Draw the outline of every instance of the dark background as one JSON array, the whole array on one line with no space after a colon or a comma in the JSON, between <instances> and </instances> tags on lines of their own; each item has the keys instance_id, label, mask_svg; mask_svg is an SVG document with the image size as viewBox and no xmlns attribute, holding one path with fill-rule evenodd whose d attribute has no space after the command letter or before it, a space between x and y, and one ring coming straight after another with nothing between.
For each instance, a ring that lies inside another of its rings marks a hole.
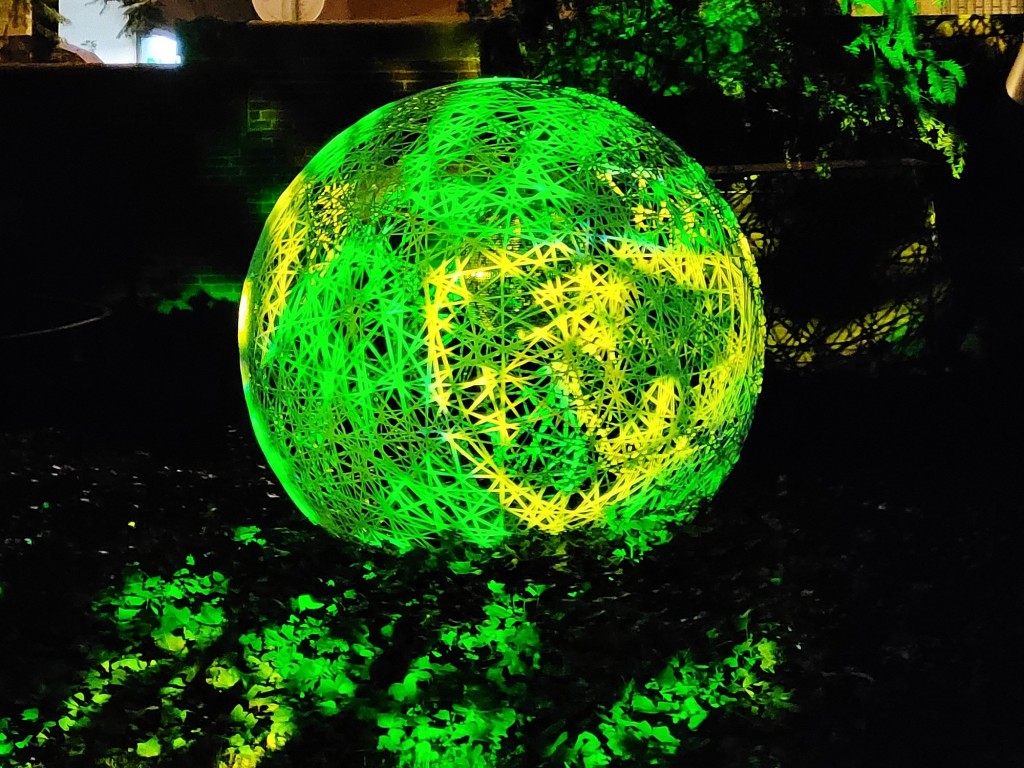
<instances>
[{"instance_id":1,"label":"dark background","mask_svg":"<svg viewBox=\"0 0 1024 768\"><path fill-rule=\"evenodd\" d=\"M54 577L28 583L48 571L96 587L107 575L75 572L68 563L101 569L101 560L54 545L46 557L23 543L42 518L58 538L94 543L88 531L104 531L101 513L74 506L75 483L52 481L47 499L79 512L64 522L28 512L29 477L43 477L47 466L81 463L109 473L128 468L159 491L158 524L173 532L176 509L202 503L208 490L168 470L176 466L222 475L221 500L244 494L260 455L249 437L229 437L227 430L248 427L237 376L233 305L199 300L192 312L157 313L156 301L175 294L196 271L242 276L269 205L315 149L368 110L413 90L471 74L469 33L455 34L454 57L438 59L435 33L425 29L199 26L191 28L192 63L177 70L19 67L0 68L4 114L0 121L0 260L4 290L1 339L4 549L0 551L0 581L11 598L0 613L9 649L0 672L14 702L31 696L32 679L14 673L31 646L48 663L75 645L55 625L77 626L83 605ZM723 527L708 540L738 562L786 565L785 591L767 598L741 579L721 591L724 604L753 599L794 631L786 675L802 710L776 729L735 735L707 730L715 745L704 765L740 765L743 744L767 742L787 766L1006 766L1019 764L1022 619L1020 452L1021 253L1018 178L1024 167L1024 113L1001 90L1009 60L973 64L955 119L970 148L963 180L930 176L944 261L954 292L927 357L873 365L871 359L797 371L770 368L743 458L722 493ZM736 133L675 138L706 163L778 161L761 138ZM888 213L859 198L835 216L855 217L869 228ZM31 333L105 314L106 319L50 333ZM118 485L107 480L108 503L117 504ZM665 105L637 105L653 119ZM824 244L820 258L845 256ZM188 546L167 533L167 547ZM226 514L245 521L242 506Z\"/></svg>"}]
</instances>

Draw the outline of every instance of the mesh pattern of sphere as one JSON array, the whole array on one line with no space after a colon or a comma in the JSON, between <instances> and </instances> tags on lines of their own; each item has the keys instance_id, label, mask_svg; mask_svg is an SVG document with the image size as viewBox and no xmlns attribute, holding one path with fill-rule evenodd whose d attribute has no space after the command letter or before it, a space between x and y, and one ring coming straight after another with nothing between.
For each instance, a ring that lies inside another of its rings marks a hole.
<instances>
[{"instance_id":1,"label":"mesh pattern of sphere","mask_svg":"<svg viewBox=\"0 0 1024 768\"><path fill-rule=\"evenodd\" d=\"M458 538L489 547L524 526L553 532L600 523L615 538L687 518L696 502L713 494L738 456L760 387L764 339L762 305L754 264L733 215L699 166L652 126L603 98L517 79L481 79L429 90L380 108L339 135L314 157L281 197L266 223L244 287L239 329L244 388L257 437L287 492L310 519L336 534L403 549Z\"/></svg>"}]
</instances>

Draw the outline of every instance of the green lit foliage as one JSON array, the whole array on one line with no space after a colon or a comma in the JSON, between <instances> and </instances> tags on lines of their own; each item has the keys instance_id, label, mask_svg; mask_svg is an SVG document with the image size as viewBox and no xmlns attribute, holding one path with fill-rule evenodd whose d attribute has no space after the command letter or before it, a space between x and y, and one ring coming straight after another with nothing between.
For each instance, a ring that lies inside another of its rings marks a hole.
<instances>
[{"instance_id":1,"label":"green lit foliage","mask_svg":"<svg viewBox=\"0 0 1024 768\"><path fill-rule=\"evenodd\" d=\"M768 638L753 639L749 637L732 647L725 659L703 664L696 663L687 650L672 658L663 671L639 690L631 681L620 700L609 709L600 728L609 750L615 757L636 759L636 752L647 753L651 765L661 765L662 756L675 754L682 740L676 735L684 724L688 731L696 731L713 710L721 708L743 710L755 715L772 716L792 707L788 692L764 677L764 673L773 673L780 656L777 644Z\"/></svg>"},{"instance_id":2,"label":"green lit foliage","mask_svg":"<svg viewBox=\"0 0 1024 768\"><path fill-rule=\"evenodd\" d=\"M241 294L241 280L232 276L202 272L191 276L180 286L177 297L160 299L155 308L162 314L168 314L176 310L187 311L194 309L199 302L213 303L223 301L237 303Z\"/></svg>"},{"instance_id":3,"label":"green lit foliage","mask_svg":"<svg viewBox=\"0 0 1024 768\"><path fill-rule=\"evenodd\" d=\"M126 737L135 736L132 749L141 757L156 757L163 750L185 750L202 730L188 721L190 713L179 705L178 699L185 687L194 682L209 648L220 638L227 620L222 604L228 586L222 574L195 575L183 568L168 579L135 572L127 576L121 588L109 590L98 598L93 608L111 624L121 642L120 651L97 650L95 664L84 675L76 690L49 713L51 718L41 718L35 709L31 720L24 717L20 740L13 743L13 747L56 747L59 753L69 757L91 755L102 765L117 765L118 760L114 754L97 755L92 747L96 735L89 728L112 718L105 710L113 698L121 703L129 686L147 688L152 698L128 712L144 720L146 711L157 710L155 733L145 735L130 727ZM218 662L211 662L206 671L214 670ZM0 756L5 750L0 742Z\"/></svg>"},{"instance_id":4,"label":"green lit foliage","mask_svg":"<svg viewBox=\"0 0 1024 768\"><path fill-rule=\"evenodd\" d=\"M76 691L55 710L53 719L41 720L37 708L25 715L14 739L10 722L0 725L0 756L35 751L45 756L53 751L68 756L93 755L104 767L121 765L124 748L95 754L96 728L110 699L123 700L129 687L146 693L126 714L151 725L145 733L132 723L120 738L133 741L129 751L145 758L188 753L211 729L211 717L194 706L203 689L221 705L213 720L226 737L218 750L217 765L235 768L254 764L268 752L282 748L294 733L293 713L300 701L320 715L332 715L351 704L355 679L364 678L378 649L367 641L364 628L341 640L327 625L356 594L349 589L333 601L321 602L304 593L291 600L292 613L280 624L262 626L258 630L240 634L236 625L228 638L223 633L230 620L223 606L230 585L222 573L196 574L184 567L167 579L133 572L120 589L107 590L94 604L95 612L113 625L121 645L120 652L97 651L98 662L84 676ZM147 713L159 711L158 720ZM101 729L110 727L109 716Z\"/></svg>"},{"instance_id":5,"label":"green lit foliage","mask_svg":"<svg viewBox=\"0 0 1024 768\"><path fill-rule=\"evenodd\" d=\"M146 576L140 573L130 573L120 591L110 591L99 599L97 606L100 610L111 609L114 623L121 637L125 637L138 644L144 644L148 638L159 649L175 655L184 656L191 652L204 650L219 636L225 621L224 611L220 604L226 591L225 577L217 572L207 575L197 576L182 568L167 581L159 576Z\"/></svg>"},{"instance_id":6,"label":"green lit foliage","mask_svg":"<svg viewBox=\"0 0 1024 768\"><path fill-rule=\"evenodd\" d=\"M527 581L514 585L485 577L498 561L404 564L359 561L339 570L345 580L323 579L313 592L274 592L260 598L218 572L201 573L190 563L167 577L131 571L119 587L105 590L94 603L95 614L113 632L102 647L91 648L92 664L62 699L44 700L0 722L0 764L14 768L58 768L65 765L123 768L127 766L200 765L221 768L254 768L275 752L286 753L306 730L348 728L364 735L351 754L376 754L376 764L410 768L446 768L457 764L482 768L552 768L556 766L657 765L700 744L693 734L715 713L770 718L790 707L788 695L772 677L782 659L772 626L751 626L747 614L724 630L707 630L701 654L683 649L670 656L653 676L622 658L604 658L589 672L598 685L577 687L593 698L574 715L565 714L563 677L570 649L546 636L595 596L588 582L572 587ZM259 531L250 527L235 539L254 554L276 559L280 552L259 544Z\"/></svg>"},{"instance_id":7,"label":"green lit foliage","mask_svg":"<svg viewBox=\"0 0 1024 768\"><path fill-rule=\"evenodd\" d=\"M773 672L781 656L776 642L766 638L754 639L749 637L732 647L724 658L697 664L688 650L674 656L656 677L640 685L633 681L628 682L620 699L601 713L597 732L585 731L571 738L565 733L557 740L552 752L564 753L566 765L591 768L624 764L662 766L683 747L689 734L697 731L714 709L745 711L754 715L772 717L793 707L788 692L763 676Z\"/></svg>"},{"instance_id":8,"label":"green lit foliage","mask_svg":"<svg viewBox=\"0 0 1024 768\"><path fill-rule=\"evenodd\" d=\"M926 47L917 30L915 20L916 0L839 0L842 11L848 14L854 5L864 5L881 14L884 21L880 24L862 23L859 34L845 49L854 56L869 56L873 64L873 79L862 88L876 97L874 118L889 119L889 111L894 111L901 102L911 106L910 116L918 136L923 143L942 154L955 177L960 177L964 163L964 146L936 112L938 108L952 106L965 83L966 77L963 67L953 60L941 59L933 48Z\"/></svg>"},{"instance_id":9,"label":"green lit foliage","mask_svg":"<svg viewBox=\"0 0 1024 768\"><path fill-rule=\"evenodd\" d=\"M713 495L738 457L760 388L763 357L763 313L757 273L734 216L700 166L648 123L605 98L519 79L476 79L426 91L377 109L332 140L288 187L266 223L243 288L238 320L243 386L256 436L283 486L308 518L336 535L399 549L443 546L452 536L488 548L530 529L556 535L586 527L639 550L665 539L668 526L691 518L699 504Z\"/></svg>"},{"instance_id":10,"label":"green lit foliage","mask_svg":"<svg viewBox=\"0 0 1024 768\"><path fill-rule=\"evenodd\" d=\"M913 103L929 102L938 105L951 105L965 81L963 68L954 61L940 59L934 50L926 47L919 38L915 24L916 3L902 0L839 0L843 13L849 13L854 5L865 5L881 15L884 21L881 25L863 25L856 39L847 46L847 50L854 55L869 53L875 62L874 79L869 88L878 91L883 98L890 97L894 91L900 91Z\"/></svg>"},{"instance_id":11,"label":"green lit foliage","mask_svg":"<svg viewBox=\"0 0 1024 768\"><path fill-rule=\"evenodd\" d=\"M525 597L507 592L505 585L492 580L486 584L492 599L482 607L483 617L476 623L446 624L438 634L436 646L427 654L414 660L404 678L389 687L390 707L376 715L377 725L384 731L378 741L378 748L398 754L398 765L418 767L459 765L496 766L511 753L506 744L527 721L525 714L516 710L529 699L529 683L540 667L541 639L534 623L528 618L526 608L546 589L540 585L528 585Z\"/></svg>"},{"instance_id":12,"label":"green lit foliage","mask_svg":"<svg viewBox=\"0 0 1024 768\"><path fill-rule=\"evenodd\" d=\"M741 97L750 91L780 87L787 44L776 30L780 11L775 4L749 0L710 0L700 3L682 3L671 0L647 0L627 3L603 2L564 3L561 19L562 33L540 40L536 46L523 46L529 66L546 80L583 87L608 95L615 95L631 82L642 82L656 93L669 96L709 84L729 97Z\"/></svg>"},{"instance_id":13,"label":"green lit foliage","mask_svg":"<svg viewBox=\"0 0 1024 768\"><path fill-rule=\"evenodd\" d=\"M965 81L964 69L954 60L942 58L921 36L915 15L916 0L823 0L819 2L787 3L776 0L641 0L518 0L502 6L505 18L513 22L526 74L559 84L570 85L618 97L644 91L664 96L713 91L729 99L750 98L751 115L766 107L765 126L789 119L787 148L812 154L825 169L828 158L868 133L892 133L923 144L942 155L955 177L963 168L963 145L941 115L955 100ZM848 15L855 5L872 9L882 16L848 21L855 33L847 36L838 15ZM464 2L464 10L477 19L496 15L492 2ZM709 130L714 130L714 115L700 115ZM821 125L809 124L815 113Z\"/></svg>"}]
</instances>

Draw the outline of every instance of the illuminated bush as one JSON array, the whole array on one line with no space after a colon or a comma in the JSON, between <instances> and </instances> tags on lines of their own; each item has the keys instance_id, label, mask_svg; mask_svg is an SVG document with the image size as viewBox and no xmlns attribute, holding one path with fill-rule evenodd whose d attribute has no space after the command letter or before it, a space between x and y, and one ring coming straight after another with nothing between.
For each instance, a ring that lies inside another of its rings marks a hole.
<instances>
[{"instance_id":1,"label":"illuminated bush","mask_svg":"<svg viewBox=\"0 0 1024 768\"><path fill-rule=\"evenodd\" d=\"M282 484L307 517L336 534L404 549L457 537L487 547L526 527L553 533L597 523L614 538L644 546L714 493L737 458L760 386L764 338L762 308L755 267L734 216L696 162L645 122L606 99L521 80L470 80L421 93L378 109L329 142L290 185L267 220L243 289L239 330L244 390L257 437Z\"/></svg>"}]
</instances>

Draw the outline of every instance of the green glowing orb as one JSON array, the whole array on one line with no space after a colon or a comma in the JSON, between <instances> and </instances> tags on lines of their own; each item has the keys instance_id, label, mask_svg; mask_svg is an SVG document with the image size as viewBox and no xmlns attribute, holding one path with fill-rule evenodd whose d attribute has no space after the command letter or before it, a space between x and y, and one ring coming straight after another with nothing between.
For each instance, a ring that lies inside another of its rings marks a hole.
<instances>
[{"instance_id":1,"label":"green glowing orb","mask_svg":"<svg viewBox=\"0 0 1024 768\"><path fill-rule=\"evenodd\" d=\"M381 107L330 141L289 186L268 218L244 285L238 322L243 384L256 435L281 483L308 518L336 534L375 544L434 547L454 538L489 547L526 527L554 533L593 524L616 540L644 543L694 513L696 502L712 496L737 458L760 387L764 345L763 314L757 272L735 218L700 167L654 127L606 99L524 80L481 78L430 90Z\"/></svg>"}]
</instances>

